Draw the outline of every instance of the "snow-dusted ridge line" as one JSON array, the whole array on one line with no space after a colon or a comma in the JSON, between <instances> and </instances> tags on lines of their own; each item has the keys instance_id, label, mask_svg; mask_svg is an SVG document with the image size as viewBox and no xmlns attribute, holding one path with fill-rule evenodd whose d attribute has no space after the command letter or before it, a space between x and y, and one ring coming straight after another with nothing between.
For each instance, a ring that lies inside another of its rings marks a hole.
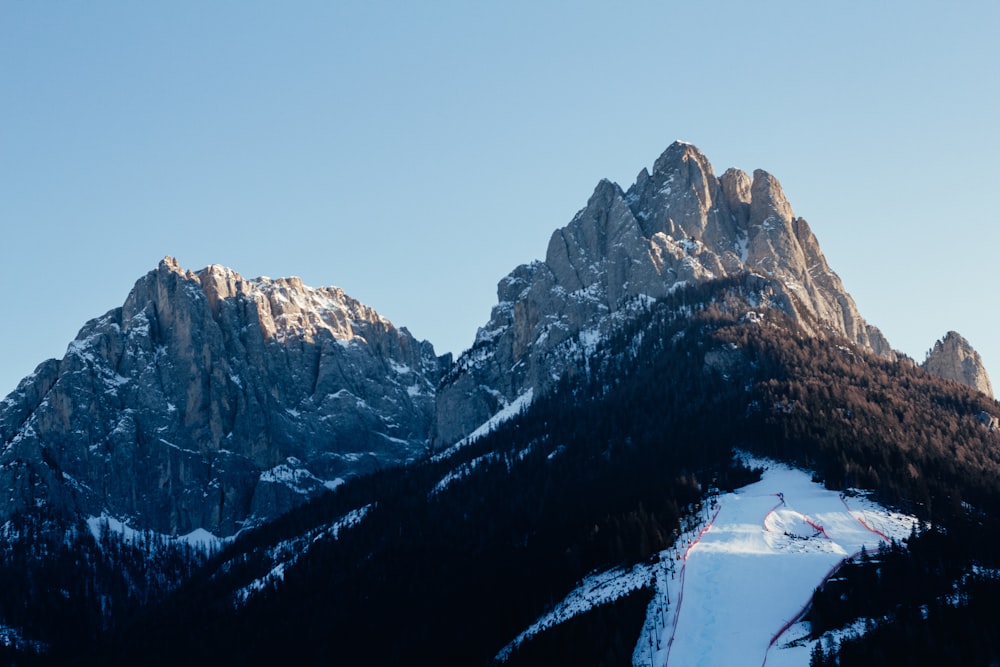
<instances>
[{"instance_id":1,"label":"snow-dusted ridge line","mask_svg":"<svg viewBox=\"0 0 1000 667\"><path fill-rule=\"evenodd\" d=\"M655 580L655 569L658 565L643 563L628 568L620 567L588 576L568 595L548 613L537 620L501 650L494 659L504 663L516 649L528 639L591 609L614 601L636 590L649 585Z\"/></svg>"},{"instance_id":2,"label":"snow-dusted ridge line","mask_svg":"<svg viewBox=\"0 0 1000 667\"><path fill-rule=\"evenodd\" d=\"M126 542L135 542L151 535L166 542L180 543L185 542L191 546L206 552L219 548L231 541L234 537L222 538L218 537L203 528L199 528L185 535L174 536L135 529L123 522L107 514L86 518L87 527L96 540L100 543L102 532L105 526L112 533L120 535Z\"/></svg>"},{"instance_id":3,"label":"snow-dusted ridge line","mask_svg":"<svg viewBox=\"0 0 1000 667\"><path fill-rule=\"evenodd\" d=\"M446 460L452 456L460 449L487 435L503 423L515 417L530 406L534 397L534 390L530 388L508 404L468 435L440 453L434 455L431 460L435 462Z\"/></svg>"},{"instance_id":4,"label":"snow-dusted ridge line","mask_svg":"<svg viewBox=\"0 0 1000 667\"><path fill-rule=\"evenodd\" d=\"M244 604L255 594L267 587L283 580L286 569L291 566L318 541L326 537L334 540L338 539L341 531L357 526L374 506L374 504L368 504L345 514L333 523L310 531L300 536L283 541L268 549L268 553L274 565L267 573L234 592L233 599L236 604Z\"/></svg>"},{"instance_id":5,"label":"snow-dusted ridge line","mask_svg":"<svg viewBox=\"0 0 1000 667\"><path fill-rule=\"evenodd\" d=\"M534 444L530 444L509 456L503 453L490 452L459 465L444 475L428 494L429 498L446 490L451 484L468 476L481 465L506 460L509 472L511 462L523 460L534 448ZM552 458L557 453L553 452L548 458Z\"/></svg>"},{"instance_id":6,"label":"snow-dusted ridge line","mask_svg":"<svg viewBox=\"0 0 1000 667\"><path fill-rule=\"evenodd\" d=\"M332 491L344 483L344 479L339 477L332 480L325 480L318 478L306 468L302 467L302 462L294 457L289 457L286 461L262 472L258 478L260 483L267 483L282 484L294 492L303 495L307 495L318 487L324 487Z\"/></svg>"},{"instance_id":7,"label":"snow-dusted ridge line","mask_svg":"<svg viewBox=\"0 0 1000 667\"><path fill-rule=\"evenodd\" d=\"M667 574L676 571L674 560L679 549L686 544L692 544L706 528L700 513L682 518L682 531L675 544L652 558L649 562L635 564L629 567L617 567L593 573L586 577L559 603L549 612L541 617L509 643L498 653L495 660L505 662L519 646L534 636L601 605L613 602L621 597L646 586L653 586L655 595L647 611L647 624L657 613L658 605L670 599L671 592Z\"/></svg>"}]
</instances>

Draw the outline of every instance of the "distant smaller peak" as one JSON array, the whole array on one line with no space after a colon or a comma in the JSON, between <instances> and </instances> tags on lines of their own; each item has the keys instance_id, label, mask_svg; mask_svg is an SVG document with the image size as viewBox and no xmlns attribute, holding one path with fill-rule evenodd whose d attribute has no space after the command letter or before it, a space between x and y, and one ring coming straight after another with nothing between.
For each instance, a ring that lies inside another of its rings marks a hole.
<instances>
[{"instance_id":1,"label":"distant smaller peak","mask_svg":"<svg viewBox=\"0 0 1000 667\"><path fill-rule=\"evenodd\" d=\"M992 397L993 391L989 377L980 355L964 337L952 330L934 344L933 348L929 350L922 366L927 371L944 378L965 384Z\"/></svg>"},{"instance_id":2,"label":"distant smaller peak","mask_svg":"<svg viewBox=\"0 0 1000 667\"><path fill-rule=\"evenodd\" d=\"M933 348L926 353L930 355L935 351L942 348L961 349L968 351L975 351L970 342L960 334L953 330L949 330L943 337L934 342Z\"/></svg>"}]
</instances>

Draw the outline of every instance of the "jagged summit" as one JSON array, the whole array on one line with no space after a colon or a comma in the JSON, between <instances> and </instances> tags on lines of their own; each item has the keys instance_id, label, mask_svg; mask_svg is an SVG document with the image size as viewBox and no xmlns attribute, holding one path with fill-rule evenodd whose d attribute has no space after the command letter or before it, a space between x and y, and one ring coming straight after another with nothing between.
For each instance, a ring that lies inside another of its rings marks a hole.
<instances>
[{"instance_id":1,"label":"jagged summit","mask_svg":"<svg viewBox=\"0 0 1000 667\"><path fill-rule=\"evenodd\" d=\"M928 352L922 366L927 371L940 377L967 385L991 397L993 396L993 389L987 372L979 354L966 339L954 331L949 331L942 339L938 340Z\"/></svg>"},{"instance_id":2,"label":"jagged summit","mask_svg":"<svg viewBox=\"0 0 1000 667\"><path fill-rule=\"evenodd\" d=\"M213 264L195 272L182 269L174 258L167 256L159 265L157 271L172 273L200 285L211 306L213 313L219 313L220 304L230 299L247 299L254 304L264 338L282 340L298 337L313 343L321 330L329 333L336 341L349 342L359 335L355 330L354 323L366 323L392 329L392 323L378 314L374 309L348 296L342 289L335 287L312 288L305 285L299 277L290 277L274 279L266 277L247 279L232 269L218 264ZM144 303L151 295L140 290L135 299ZM130 301L124 306L128 311Z\"/></svg>"},{"instance_id":3,"label":"jagged summit","mask_svg":"<svg viewBox=\"0 0 1000 667\"><path fill-rule=\"evenodd\" d=\"M607 179L599 182L587 203L566 226L553 232L544 260L519 267L498 284L498 301L487 324L479 332L473 348L460 359L440 387L438 406L438 442L453 442L531 389L538 396L569 368L565 355L555 351L561 346L580 345L601 335L639 303L667 295L680 286L733 275L755 275L769 283L775 299L811 334L836 334L879 355L894 359L894 352L880 332L865 322L837 275L830 269L808 224L794 213L777 179L760 169L751 176L733 168L716 177L708 158L690 143L674 142L655 160L652 170L643 169L627 191Z\"/></svg>"},{"instance_id":4,"label":"jagged summit","mask_svg":"<svg viewBox=\"0 0 1000 667\"><path fill-rule=\"evenodd\" d=\"M706 166L710 169L707 159L697 147L691 143L675 139L661 154L654 162L651 173L669 173L675 171L680 164L692 159L700 166Z\"/></svg>"},{"instance_id":5,"label":"jagged summit","mask_svg":"<svg viewBox=\"0 0 1000 667\"><path fill-rule=\"evenodd\" d=\"M86 324L61 360L47 360L0 404L0 485L12 491L0 500L0 520L41 503L57 516L110 515L135 527L179 535L201 527L221 535L233 533L246 523L270 519L349 476L414 459L426 450L432 429L435 388L448 359L437 359L430 343L420 342L338 288L310 288L297 278L245 278L231 269L214 264L196 272L183 269L173 257L166 257L134 286L122 306Z\"/></svg>"}]
</instances>

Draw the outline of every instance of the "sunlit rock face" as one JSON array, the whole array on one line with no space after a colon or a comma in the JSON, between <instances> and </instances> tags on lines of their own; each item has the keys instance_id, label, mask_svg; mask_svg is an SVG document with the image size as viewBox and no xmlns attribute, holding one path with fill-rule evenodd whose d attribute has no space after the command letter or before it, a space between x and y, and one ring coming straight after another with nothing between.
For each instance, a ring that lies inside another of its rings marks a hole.
<instances>
[{"instance_id":1,"label":"sunlit rock face","mask_svg":"<svg viewBox=\"0 0 1000 667\"><path fill-rule=\"evenodd\" d=\"M350 476L415 459L426 452L434 418L435 387L450 359L437 359L432 348L336 288L312 289L297 279L245 279L233 270L214 265L192 273L168 257L136 284L122 306L86 324L62 360L45 362L0 404L0 487L11 490L0 501L0 518L43 506L56 515L112 515L137 527L180 535L201 527L220 535L232 534L245 525L272 518Z\"/></svg>"},{"instance_id":2,"label":"sunlit rock face","mask_svg":"<svg viewBox=\"0 0 1000 667\"><path fill-rule=\"evenodd\" d=\"M929 372L943 378L964 384L992 397L993 391L989 377L980 355L965 338L951 330L945 337L938 341L928 353L922 367Z\"/></svg>"},{"instance_id":3,"label":"sunlit rock face","mask_svg":"<svg viewBox=\"0 0 1000 667\"><path fill-rule=\"evenodd\" d=\"M651 171L643 169L627 192L613 182L601 181L585 206L568 225L553 233L544 260L518 267L498 284L498 301L487 324L479 330L474 346L460 357L439 388L436 445L445 445L462 437L529 390L538 397L559 378L579 367L578 354L643 305L684 285L741 274L760 277L773 287L774 299L810 333L833 333L888 359L895 356L881 332L865 322L837 275L830 269L806 220L795 216L777 179L761 169L750 175L732 168L717 178L707 158L692 145L676 141L656 160Z\"/></svg>"}]
</instances>

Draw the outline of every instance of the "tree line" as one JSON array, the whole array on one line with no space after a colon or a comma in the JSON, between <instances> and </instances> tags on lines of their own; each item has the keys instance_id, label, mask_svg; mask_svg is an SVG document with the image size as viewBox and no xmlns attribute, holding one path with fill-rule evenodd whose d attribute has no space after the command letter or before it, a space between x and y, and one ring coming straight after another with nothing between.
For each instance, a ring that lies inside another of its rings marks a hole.
<instances>
[{"instance_id":1,"label":"tree line","mask_svg":"<svg viewBox=\"0 0 1000 667\"><path fill-rule=\"evenodd\" d=\"M656 303L599 346L583 372L570 374L521 414L444 461L429 459L349 481L332 493L240 538L191 572L175 590L152 596L112 622L56 645L51 655L73 659L62 664L174 664L194 652L205 660L487 665L506 643L562 599L591 571L649 560L672 543L685 516L696 511L708 488L731 490L758 478L733 456L736 448L807 467L832 488L860 487L943 528L944 540L955 539L954 525L1000 515L1000 466L996 436L975 421L979 411L996 411L996 404L971 390L931 376L910 363L887 363L834 336L812 337L778 308L767 309L762 319L746 315L770 287L755 277L737 277L689 287ZM628 664L643 621L641 595L602 607L525 644L511 664L542 664L571 636L584 665ZM331 524L348 511L371 505L363 521L334 537L320 535L274 582L242 603L232 593L270 571L275 544ZM820 601L815 614L829 624L873 605L885 609L889 602L862 599L879 588L859 586L848 609ZM435 493L439 480L464 463L466 472ZM967 577L979 555L943 577ZM882 596L891 601L895 589L886 583ZM996 545L995 532L979 540Z\"/></svg>"}]
</instances>

